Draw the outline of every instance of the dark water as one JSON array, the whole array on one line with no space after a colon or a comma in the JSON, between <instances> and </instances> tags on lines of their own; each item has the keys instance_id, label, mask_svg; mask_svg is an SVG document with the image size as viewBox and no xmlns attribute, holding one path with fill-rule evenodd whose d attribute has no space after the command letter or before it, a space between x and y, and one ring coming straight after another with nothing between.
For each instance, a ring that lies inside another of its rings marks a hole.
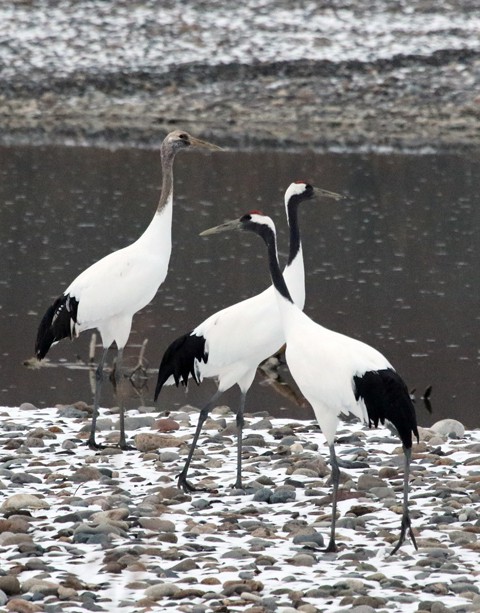
<instances>
[{"instance_id":1,"label":"dark water","mask_svg":"<svg viewBox=\"0 0 480 613\"><path fill-rule=\"evenodd\" d=\"M480 158L443 155L331 154L260 152L227 152L207 155L191 152L175 160L174 247L169 275L153 303L136 316L126 355L133 365L143 339L148 338L146 357L151 368L156 368L168 343L218 309L261 290L269 283L262 243L252 235L199 238L199 231L255 208L267 212L276 220L282 256L286 253L286 233L282 194L291 181L299 178L348 195L344 203L316 202L305 204L301 214L307 275L307 314L325 325L368 342L383 351L417 394L432 384L433 417L417 402L420 423L425 425L444 417L456 417L471 427L479 427L480 211ZM156 207L160 181L159 152L135 149L111 151L105 149L0 147L0 340L0 405L15 405L27 400L41 406L91 399L88 371L65 368L26 369L22 363L32 356L37 325L43 312L81 270L104 255L133 241L144 230ZM259 378L251 390L247 408L296 418L313 417L310 409L300 407ZM215 388L209 380L187 394L171 387L161 394L159 409L204 402ZM88 358L89 331L74 342L64 341L49 351L53 363L69 363ZM137 396L132 389L129 405L153 403L154 376ZM102 403L107 407L114 402L110 388ZM236 402L236 391L225 394L225 403Z\"/></svg>"}]
</instances>

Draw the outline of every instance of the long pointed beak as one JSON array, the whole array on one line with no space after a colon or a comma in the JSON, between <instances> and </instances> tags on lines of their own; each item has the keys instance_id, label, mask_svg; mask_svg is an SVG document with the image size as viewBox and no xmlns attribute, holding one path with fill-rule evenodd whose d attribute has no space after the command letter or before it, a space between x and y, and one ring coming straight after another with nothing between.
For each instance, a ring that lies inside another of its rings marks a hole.
<instances>
[{"instance_id":1,"label":"long pointed beak","mask_svg":"<svg viewBox=\"0 0 480 613\"><path fill-rule=\"evenodd\" d=\"M217 151L222 151L224 150L220 147L216 145L200 139L194 137L190 137L190 142L192 147L206 148L210 150Z\"/></svg>"},{"instance_id":2,"label":"long pointed beak","mask_svg":"<svg viewBox=\"0 0 480 613\"><path fill-rule=\"evenodd\" d=\"M211 228L203 231L200 234L200 236L206 236L228 231L240 229L243 227L239 219L235 220L232 220Z\"/></svg>"},{"instance_id":3,"label":"long pointed beak","mask_svg":"<svg viewBox=\"0 0 480 613\"><path fill-rule=\"evenodd\" d=\"M344 199L345 197L342 195L331 191L316 187L314 187L315 195L319 196L323 196L329 198L331 198L337 201Z\"/></svg>"}]
</instances>

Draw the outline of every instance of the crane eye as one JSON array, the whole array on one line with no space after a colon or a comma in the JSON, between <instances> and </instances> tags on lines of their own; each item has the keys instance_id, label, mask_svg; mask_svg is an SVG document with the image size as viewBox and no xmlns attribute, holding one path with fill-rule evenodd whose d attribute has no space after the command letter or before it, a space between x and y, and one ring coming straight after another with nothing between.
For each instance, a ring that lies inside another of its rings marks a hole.
<instances>
[{"instance_id":1,"label":"crane eye","mask_svg":"<svg viewBox=\"0 0 480 613\"><path fill-rule=\"evenodd\" d=\"M180 139L184 140L188 140L188 135L185 133L181 133L179 136Z\"/></svg>"}]
</instances>

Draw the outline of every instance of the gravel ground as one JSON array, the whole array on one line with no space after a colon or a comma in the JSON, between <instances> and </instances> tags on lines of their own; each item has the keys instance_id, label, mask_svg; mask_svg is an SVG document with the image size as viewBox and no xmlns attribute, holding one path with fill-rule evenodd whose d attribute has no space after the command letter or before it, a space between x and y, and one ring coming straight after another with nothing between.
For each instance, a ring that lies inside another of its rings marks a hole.
<instances>
[{"instance_id":1,"label":"gravel ground","mask_svg":"<svg viewBox=\"0 0 480 613\"><path fill-rule=\"evenodd\" d=\"M7 611L49 613L91 611L137 613L152 610L188 612L308 613L353 611L357 613L429 611L433 613L480 611L479 562L480 504L480 431L466 431L456 420L444 420L421 432L421 441L414 446L411 479L411 513L419 551L408 540L396 555L389 555L399 534L403 455L397 439L387 429L369 430L355 423L338 429L337 452L342 468L337 535L339 553L324 553L330 522L330 470L325 460L327 448L315 422L272 419L265 412L247 416L243 459L245 492L230 488L235 478L236 455L234 418L225 406L216 408L206 423L191 467L190 480L209 491L186 495L175 487L199 413L188 406L173 414L161 416L146 406L127 416L127 428L137 450L122 452L113 446L95 454L86 447L90 407L82 403L43 410L26 403L17 408L0 408L0 483L3 494L0 510L0 607ZM110 443L118 442L118 418L114 411L102 411L100 438Z\"/></svg>"},{"instance_id":2,"label":"gravel ground","mask_svg":"<svg viewBox=\"0 0 480 613\"><path fill-rule=\"evenodd\" d=\"M378 0L361 8L357 3L328 0L316 4L248 0L241 6L233 1L162 3L162 10L153 0L119 1L106 5L93 0L28 1L3 2L0 12L0 142L50 142L154 145L176 124L228 146L340 149L473 150L480 146L480 22L477 0L460 0L441 4L425 0L412 0L407 3Z\"/></svg>"}]
</instances>

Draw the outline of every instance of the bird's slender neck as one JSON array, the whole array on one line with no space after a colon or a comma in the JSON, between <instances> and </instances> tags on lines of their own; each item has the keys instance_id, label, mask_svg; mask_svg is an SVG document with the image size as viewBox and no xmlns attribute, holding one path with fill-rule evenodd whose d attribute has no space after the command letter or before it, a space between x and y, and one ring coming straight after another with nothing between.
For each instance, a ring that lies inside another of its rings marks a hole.
<instances>
[{"instance_id":1,"label":"bird's slender neck","mask_svg":"<svg viewBox=\"0 0 480 613\"><path fill-rule=\"evenodd\" d=\"M273 285L280 295L288 301L293 304L293 302L279 265L277 249L276 236L273 230L265 226L262 230L260 234L264 241L267 247L269 267L271 277Z\"/></svg>"},{"instance_id":2,"label":"bird's slender neck","mask_svg":"<svg viewBox=\"0 0 480 613\"><path fill-rule=\"evenodd\" d=\"M301 241L298 220L298 203L294 201L290 200L286 206L287 217L289 226L290 236L290 241L289 254L287 266L290 266L298 254L301 249Z\"/></svg>"},{"instance_id":3,"label":"bird's slender neck","mask_svg":"<svg viewBox=\"0 0 480 613\"><path fill-rule=\"evenodd\" d=\"M156 213L162 213L167 205L172 202L173 190L173 163L175 155L174 151L169 148L161 147L161 154L162 178L162 185L160 197Z\"/></svg>"}]
</instances>

